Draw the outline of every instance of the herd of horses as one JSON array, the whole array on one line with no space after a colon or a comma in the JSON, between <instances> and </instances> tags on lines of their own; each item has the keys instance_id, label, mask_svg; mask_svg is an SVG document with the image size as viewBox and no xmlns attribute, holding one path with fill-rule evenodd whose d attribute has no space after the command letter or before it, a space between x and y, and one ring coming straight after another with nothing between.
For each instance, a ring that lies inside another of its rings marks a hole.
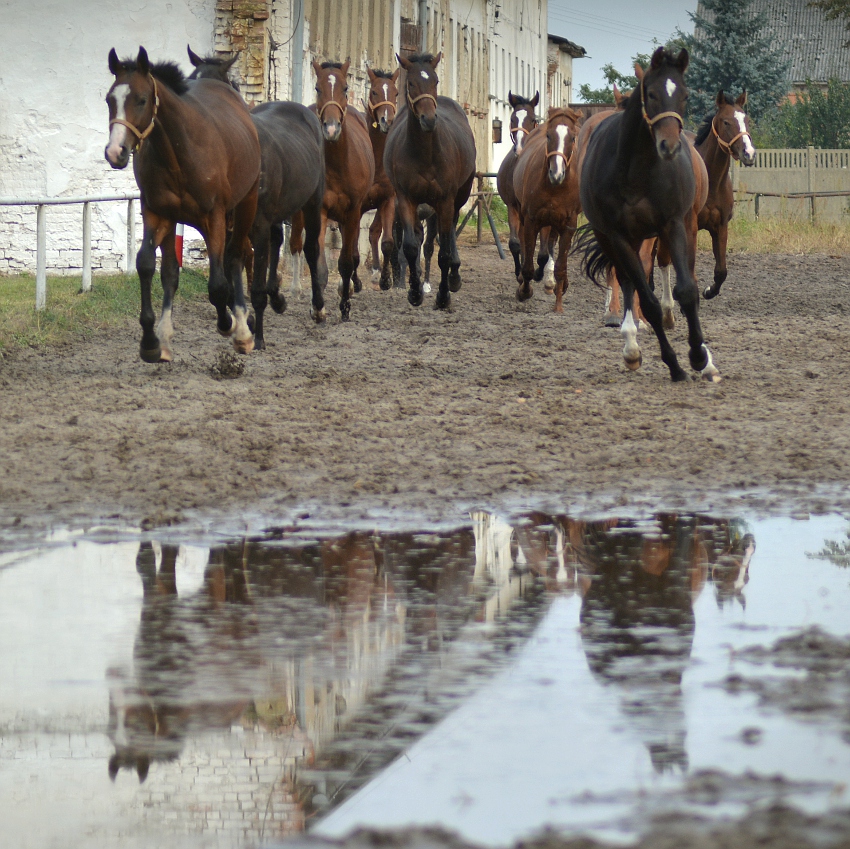
<instances>
[{"instance_id":1,"label":"herd of horses","mask_svg":"<svg viewBox=\"0 0 850 849\"><path fill-rule=\"evenodd\" d=\"M310 108L294 102L268 102L249 109L226 75L233 60L200 57L188 50L195 71L187 78L173 62L151 63L143 47L134 60L119 60L113 48L108 66L115 79L107 95L110 135L104 155L113 168L125 168L132 154L145 228L136 261L141 285L141 356L147 363L172 360L172 308L180 274L174 232L178 222L196 228L205 240L209 258L209 298L217 312L217 329L242 353L264 348L264 312L269 303L278 314L287 308L278 272L285 222L292 224L290 251L304 253L311 277L311 318L325 321L324 291L329 277L324 248L328 220L337 222L341 233L339 307L342 321L350 318L352 289L360 292L358 240L361 214L376 210L370 233L373 285L386 290L407 270L409 303L422 305L435 239L439 244L440 280L435 307L446 310L461 285L456 235L459 212L469 199L476 170L476 143L464 111L454 100L437 94L439 53L400 57L396 72L368 69L370 89L363 113L348 102L348 62L314 62L317 101ZM673 327L672 302L677 300L687 321L690 366L708 380L720 380L698 318L699 293L694 275L697 228L711 232L715 258L714 284L705 290L706 299L717 295L726 276L726 239L733 201L729 169L731 157L752 165L754 152L747 122L745 92L735 101L720 91L715 111L694 137L684 131L688 53L657 48L646 71L637 66L638 87L614 108L587 118L570 108L552 108L543 122L534 115L540 96L529 99L510 94L512 148L499 168L498 189L507 206L519 301L533 296L532 280L541 280L558 244L554 270L555 312L562 312L570 250L582 252L584 271L598 283L604 275L611 298L606 324L619 324L625 340L623 356L630 370L641 366L636 320L642 316L654 330L672 380L688 380L664 331ZM150 297L158 247L161 253L162 311L157 324ZM662 281L662 299L655 296L652 270L657 257ZM241 276L247 268L253 316L248 310ZM427 279L422 279L419 257L424 243ZM625 307L622 324L617 316L620 290ZM670 284L670 265L676 272L675 288ZM582 211L588 224L576 226Z\"/></svg>"}]
</instances>

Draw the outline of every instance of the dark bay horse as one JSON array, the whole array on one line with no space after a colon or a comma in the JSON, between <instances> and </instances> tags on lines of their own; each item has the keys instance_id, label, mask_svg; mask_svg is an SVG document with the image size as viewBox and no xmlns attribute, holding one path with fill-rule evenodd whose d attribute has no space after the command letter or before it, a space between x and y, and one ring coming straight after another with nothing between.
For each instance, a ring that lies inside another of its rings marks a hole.
<instances>
[{"instance_id":1,"label":"dark bay horse","mask_svg":"<svg viewBox=\"0 0 850 849\"><path fill-rule=\"evenodd\" d=\"M375 166L368 129L363 114L349 104L347 76L350 63L326 62L320 64L314 61L313 66L317 79L317 101L312 108L318 116L324 139L325 163L325 186L319 244L320 253L324 254L325 236L328 218L340 224L342 246L338 262L338 268L342 281L340 288L340 309L342 321L347 321L350 316L350 298L352 281L357 292L362 288L357 273L360 260L358 242L362 206L374 182ZM299 214L292 218L292 246L297 246L300 236L303 217Z\"/></svg>"},{"instance_id":2,"label":"dark bay horse","mask_svg":"<svg viewBox=\"0 0 850 849\"><path fill-rule=\"evenodd\" d=\"M395 216L395 193L383 166L383 156L387 135L396 115L398 94L397 83L399 69L392 72L367 68L370 86L365 104L366 108L369 135L375 164L375 178L363 204L362 211L377 210L369 230L371 251L372 287L386 290L390 288L392 275L391 264L394 244L393 237L393 224ZM379 262L379 246L384 262Z\"/></svg>"},{"instance_id":3,"label":"dark bay horse","mask_svg":"<svg viewBox=\"0 0 850 849\"><path fill-rule=\"evenodd\" d=\"M578 134L582 116L571 109L554 108L549 111L548 120L529 137L522 155L518 157L513 174L514 192L520 212L522 243L522 282L517 291L517 300L525 300L533 294L531 281L534 276L533 254L538 235L545 228L550 228L553 236L557 234L559 247L555 269L556 291L555 312L563 312L562 299L568 285L567 272L567 259L581 208L579 199L578 164L575 154Z\"/></svg>"},{"instance_id":4,"label":"dark bay horse","mask_svg":"<svg viewBox=\"0 0 850 849\"><path fill-rule=\"evenodd\" d=\"M639 368L641 356L633 314L633 295L638 291L643 312L658 338L662 358L674 381L688 380L688 374L681 368L663 327L661 305L649 285L638 251L645 240L656 236L669 253L678 277L674 293L688 322L689 357L692 368L711 381L720 379L704 340L698 317L699 295L691 270L694 264L696 246L695 179L690 144L682 134L682 116L687 96L684 74L690 57L684 48L676 55L660 47L653 54L648 71L636 66L638 85L623 110L604 119L588 139L580 177L581 205L589 223L576 247L584 252L584 267L594 280L613 264L623 291L625 314L621 330L625 338L624 359L629 369Z\"/></svg>"},{"instance_id":5,"label":"dark bay horse","mask_svg":"<svg viewBox=\"0 0 850 849\"><path fill-rule=\"evenodd\" d=\"M505 204L508 212L509 238L509 248L515 263L515 273L518 284L522 278L522 264L519 211L514 190L513 175L519 154L523 151L524 141L537 125L535 109L539 101L539 91L530 100L509 91L508 100L512 110L509 122L509 130L512 146L502 161L497 173L497 191Z\"/></svg>"},{"instance_id":6,"label":"dark bay horse","mask_svg":"<svg viewBox=\"0 0 850 849\"><path fill-rule=\"evenodd\" d=\"M416 54L408 58L398 57L406 73L405 91L406 105L399 113L389 133L384 154L384 166L396 193L398 214L403 227L403 249L410 271L409 304L420 306L424 296L417 262L421 241L421 229L418 225L417 209L420 204L427 204L435 210L440 247L438 257L442 277L436 300L436 308L447 309L450 304L450 291L459 291L461 284L455 230L460 209L468 199L475 174L476 156L475 140L465 114L455 101L437 94L438 79L435 70L442 55Z\"/></svg>"},{"instance_id":7,"label":"dark bay horse","mask_svg":"<svg viewBox=\"0 0 850 849\"><path fill-rule=\"evenodd\" d=\"M751 167L755 161L755 151L749 129L749 119L746 111L747 95L745 90L735 101L721 90L716 97L716 111L704 120L696 135L694 145L707 166L709 184L708 199L699 216L698 227L710 233L715 261L714 284L704 290L704 297L709 300L719 294L721 287L727 276L726 253L729 223L733 214L734 200L731 177L729 173L731 157Z\"/></svg>"},{"instance_id":8,"label":"dark bay horse","mask_svg":"<svg viewBox=\"0 0 850 849\"><path fill-rule=\"evenodd\" d=\"M257 105L249 114L258 132L262 164L257 209L249 236L254 253L251 286L251 299L255 314L255 344L258 349L264 349L264 314L268 302L278 314L286 310L286 300L280 288L278 268L283 237L282 223L301 211L305 231L303 248L310 271L312 287L311 315L316 322L324 321L325 312L323 292L328 274L324 253L319 247L325 180L324 145L320 124L315 114L300 103L273 101ZM212 78L227 81L227 71L235 59L219 61L213 57L198 58L190 49L190 59L196 68L190 78Z\"/></svg>"},{"instance_id":9,"label":"dark bay horse","mask_svg":"<svg viewBox=\"0 0 850 849\"><path fill-rule=\"evenodd\" d=\"M113 169L125 168L134 151L134 174L140 190L144 232L136 263L141 285L141 358L147 362L171 361L173 297L180 277L175 250L175 224L190 224L204 236L210 261L209 298L216 309L218 332L232 336L236 350L246 354L254 348L254 339L248 323L242 280L243 258L249 231L255 215L260 171L260 151L257 132L242 98L229 86L214 80L200 80L190 85L174 63L151 64L143 47L135 60L120 61L114 49L110 50L108 63L115 80L107 95L111 133L104 155ZM157 329L150 295L158 246L162 256L161 276L163 287L162 313Z\"/></svg>"}]
</instances>

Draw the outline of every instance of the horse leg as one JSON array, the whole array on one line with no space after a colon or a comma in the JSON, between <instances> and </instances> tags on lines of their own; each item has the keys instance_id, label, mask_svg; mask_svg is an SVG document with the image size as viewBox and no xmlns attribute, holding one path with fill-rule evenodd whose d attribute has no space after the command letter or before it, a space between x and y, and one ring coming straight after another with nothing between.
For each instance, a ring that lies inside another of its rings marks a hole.
<instances>
[{"instance_id":1,"label":"horse leg","mask_svg":"<svg viewBox=\"0 0 850 849\"><path fill-rule=\"evenodd\" d=\"M663 329L660 304L649 286L639 254L620 234L604 235L595 231L598 240L608 256L613 258L623 295L624 305L624 316L621 329L625 342L623 354L626 365L631 371L637 369L641 363L641 355L637 340L637 328L633 316L633 292L638 291L644 316L654 330L660 346L662 359L668 367L673 381L683 381L688 379L688 375L679 365L674 351Z\"/></svg>"},{"instance_id":2,"label":"horse leg","mask_svg":"<svg viewBox=\"0 0 850 849\"><path fill-rule=\"evenodd\" d=\"M269 229L269 267L266 287L271 307L276 313L281 314L286 310L287 306L285 298L281 290L281 281L279 270L280 253L284 240L284 235L282 222L272 223Z\"/></svg>"},{"instance_id":3,"label":"horse leg","mask_svg":"<svg viewBox=\"0 0 850 849\"><path fill-rule=\"evenodd\" d=\"M395 267L398 261L397 254L394 259L395 246L393 236L393 230L395 214L395 200L394 196L387 199L376 213L376 221L379 214L382 237L380 244L383 260L380 276L379 289L386 291L391 287L393 279L396 275Z\"/></svg>"},{"instance_id":4,"label":"horse leg","mask_svg":"<svg viewBox=\"0 0 850 849\"><path fill-rule=\"evenodd\" d=\"M381 288L379 284L381 273L381 264L379 260L379 244L382 231L381 206L375 212L372 222L369 228L369 237L371 260L371 278L370 282L373 290L378 290Z\"/></svg>"},{"instance_id":5,"label":"horse leg","mask_svg":"<svg viewBox=\"0 0 850 849\"><path fill-rule=\"evenodd\" d=\"M667 249L664 245L659 244L658 253L658 266L661 279L661 295L660 302L662 310L662 319L665 330L671 330L675 328L675 319L673 311L674 302L672 285L671 280L671 272L672 268L670 255Z\"/></svg>"},{"instance_id":6,"label":"horse leg","mask_svg":"<svg viewBox=\"0 0 850 849\"><path fill-rule=\"evenodd\" d=\"M293 275L290 287L290 293L294 295L300 293L301 289L300 282L301 260L301 256L303 249L303 240L304 220L302 210L293 215L291 220L289 249L293 264Z\"/></svg>"},{"instance_id":7,"label":"horse leg","mask_svg":"<svg viewBox=\"0 0 850 849\"><path fill-rule=\"evenodd\" d=\"M208 283L208 296L211 304L215 307L217 314L217 331L224 336L229 336L234 332L236 324L228 307L231 299L230 290L223 261L225 248L226 231L224 215L219 212L210 218L205 229L206 243L209 260L210 271Z\"/></svg>"},{"instance_id":8,"label":"horse leg","mask_svg":"<svg viewBox=\"0 0 850 849\"><path fill-rule=\"evenodd\" d=\"M351 306L350 302L352 278L359 263L359 253L357 249L357 241L359 234L360 211L358 206L348 212L341 226L342 240L342 245L338 262L338 269L341 277L340 308L342 321L349 321Z\"/></svg>"},{"instance_id":9,"label":"horse leg","mask_svg":"<svg viewBox=\"0 0 850 849\"><path fill-rule=\"evenodd\" d=\"M691 211L686 217L687 227L677 221L672 222L668 228L665 240L675 269L677 281L673 292L674 297L679 303L688 324L689 358L692 368L701 374L702 378L715 382L720 382L720 373L714 365L710 350L705 343L698 316L699 298L698 288L690 270L695 261L696 215Z\"/></svg>"},{"instance_id":10,"label":"horse leg","mask_svg":"<svg viewBox=\"0 0 850 849\"><path fill-rule=\"evenodd\" d=\"M248 319L248 313L243 284L243 265L244 247L256 214L257 204L257 186L237 205L233 212L233 229L225 247L225 267L231 284L233 300L233 313L235 321L233 336L234 347L238 353L247 354L254 350L255 341Z\"/></svg>"},{"instance_id":11,"label":"horse leg","mask_svg":"<svg viewBox=\"0 0 850 849\"><path fill-rule=\"evenodd\" d=\"M407 262L403 247L404 233L404 227L396 207L396 213L394 217L393 232L393 288L404 288L404 282L405 272L407 268Z\"/></svg>"},{"instance_id":12,"label":"horse leg","mask_svg":"<svg viewBox=\"0 0 850 849\"><path fill-rule=\"evenodd\" d=\"M161 243L161 279L163 290L163 296L161 316L156 329L156 334L160 341L160 361L167 362L173 360L173 355L171 345L173 337L173 325L172 321L173 299L179 284L179 267L175 247L175 225L171 223Z\"/></svg>"},{"instance_id":13,"label":"horse leg","mask_svg":"<svg viewBox=\"0 0 850 849\"><path fill-rule=\"evenodd\" d=\"M254 253L253 271L250 290L251 300L255 315L255 349L260 350L265 350L264 331L264 313L269 300L268 291L271 287L271 276L269 275L267 284L267 270L269 265L270 245L270 225L265 219L258 216L254 224L251 237Z\"/></svg>"},{"instance_id":14,"label":"horse leg","mask_svg":"<svg viewBox=\"0 0 850 849\"><path fill-rule=\"evenodd\" d=\"M555 247L560 241L554 229L550 227L550 233L548 239L548 251L549 259L545 266L544 275L544 291L551 294L556 288L556 275L555 271L556 267L555 252ZM569 239L570 245L572 241L572 236L570 233ZM575 223L573 222L573 230ZM561 239L564 237L562 233Z\"/></svg>"},{"instance_id":15,"label":"horse leg","mask_svg":"<svg viewBox=\"0 0 850 849\"><path fill-rule=\"evenodd\" d=\"M727 266L726 261L728 234L728 222L724 222L716 229L711 229L712 247L715 260L714 279L714 284L704 290L704 296L707 300L717 296L727 276Z\"/></svg>"},{"instance_id":16,"label":"horse leg","mask_svg":"<svg viewBox=\"0 0 850 849\"><path fill-rule=\"evenodd\" d=\"M509 249L515 264L515 276L518 284L523 283L522 270L522 243L520 235L521 226L520 219L520 213L512 204L508 209L509 239Z\"/></svg>"},{"instance_id":17,"label":"horse leg","mask_svg":"<svg viewBox=\"0 0 850 849\"><path fill-rule=\"evenodd\" d=\"M456 223L456 214L450 204L444 202L436 209L437 226L439 233L439 242L438 263L441 273L441 278L435 303L435 309L449 309L451 300L450 291L457 291L460 287L460 279L457 269L459 265L454 237L454 227ZM450 275L456 277L457 289L453 286L454 281L450 281Z\"/></svg>"},{"instance_id":18,"label":"horse leg","mask_svg":"<svg viewBox=\"0 0 850 849\"><path fill-rule=\"evenodd\" d=\"M621 326L620 311L620 285L615 271L612 267L607 274L607 285L605 311L606 310L603 320L603 326L608 327L615 327L619 328Z\"/></svg>"},{"instance_id":19,"label":"horse leg","mask_svg":"<svg viewBox=\"0 0 850 849\"><path fill-rule=\"evenodd\" d=\"M522 254L521 280L516 291L516 299L520 302L530 299L533 295L532 279L534 278L534 250L539 230L533 218L526 216L523 220L521 231L522 239L521 248Z\"/></svg>"},{"instance_id":20,"label":"horse leg","mask_svg":"<svg viewBox=\"0 0 850 849\"><path fill-rule=\"evenodd\" d=\"M324 223L321 200L321 196L308 203L302 211L305 228L304 252L311 278L311 317L318 323L324 322L326 315L323 293L328 279L328 270L324 252Z\"/></svg>"},{"instance_id":21,"label":"horse leg","mask_svg":"<svg viewBox=\"0 0 850 849\"><path fill-rule=\"evenodd\" d=\"M423 295L418 263L421 242L417 233L417 227L418 221L416 207L410 200L399 198L397 207L399 217L403 227L403 238L402 243L404 255L409 271L409 280L408 301L413 306L421 306L423 299Z\"/></svg>"},{"instance_id":22,"label":"horse leg","mask_svg":"<svg viewBox=\"0 0 850 849\"><path fill-rule=\"evenodd\" d=\"M545 225L540 231L540 244L537 259L537 267L534 273L534 280L538 282L542 281L544 276L545 270L549 263L550 259L550 238L551 228Z\"/></svg>"},{"instance_id":23,"label":"horse leg","mask_svg":"<svg viewBox=\"0 0 850 849\"><path fill-rule=\"evenodd\" d=\"M569 285L567 273L567 261L572 241L572 237L575 227L575 218L568 222L568 229L561 232L558 245L558 256L554 266L555 294L555 301L554 312L559 313L563 312L562 302Z\"/></svg>"},{"instance_id":24,"label":"horse leg","mask_svg":"<svg viewBox=\"0 0 850 849\"><path fill-rule=\"evenodd\" d=\"M140 281L141 301L140 324L142 328L142 338L140 344L140 356L143 361L151 363L160 362L162 350L159 339L154 329L155 317L152 304L151 291L152 281L156 266L156 250L170 224L148 210L143 209L144 231L142 242L136 258L136 266Z\"/></svg>"},{"instance_id":25,"label":"horse leg","mask_svg":"<svg viewBox=\"0 0 850 849\"><path fill-rule=\"evenodd\" d=\"M431 214L426 220L424 225L425 231L425 237L423 246L424 266L424 271L423 292L428 293L431 291L430 273L435 243L437 236L437 219L436 214ZM451 291L457 291L457 289L451 289L452 283L450 279L450 287Z\"/></svg>"}]
</instances>

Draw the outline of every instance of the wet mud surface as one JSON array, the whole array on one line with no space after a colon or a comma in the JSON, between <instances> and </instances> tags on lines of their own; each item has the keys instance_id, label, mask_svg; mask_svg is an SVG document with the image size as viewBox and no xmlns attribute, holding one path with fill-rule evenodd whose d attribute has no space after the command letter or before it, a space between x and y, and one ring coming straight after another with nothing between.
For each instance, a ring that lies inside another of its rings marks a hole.
<instances>
[{"instance_id":1,"label":"wet mud surface","mask_svg":"<svg viewBox=\"0 0 850 849\"><path fill-rule=\"evenodd\" d=\"M268 316L268 349L237 362L214 329L213 308L202 301L175 314L175 363L150 366L139 361L137 323L66 348L21 351L0 360L0 522L27 525L45 515L71 522L114 516L154 527L208 515L282 515L316 503L336 506L341 514L411 512L430 520L443 520L460 506L491 505L508 511L541 504L593 511L722 508L813 512L850 507L849 372L846 353L850 324L850 262L847 258L733 255L721 297L701 304L702 326L724 381L671 384L650 332L640 332L644 366L634 374L623 367L620 333L602 327L603 293L580 274L574 260L563 316L552 313L553 299L538 285L531 301L518 305L510 266L490 246L461 248L463 284L448 313L432 310L433 293L419 310L408 306L405 291L375 292L367 286L354 300L351 322L342 325L329 285L329 321L318 328L309 320L307 295L290 299L286 314ZM681 363L688 364L682 320L672 336ZM712 258L704 253L697 262L700 281L710 280Z\"/></svg>"}]
</instances>

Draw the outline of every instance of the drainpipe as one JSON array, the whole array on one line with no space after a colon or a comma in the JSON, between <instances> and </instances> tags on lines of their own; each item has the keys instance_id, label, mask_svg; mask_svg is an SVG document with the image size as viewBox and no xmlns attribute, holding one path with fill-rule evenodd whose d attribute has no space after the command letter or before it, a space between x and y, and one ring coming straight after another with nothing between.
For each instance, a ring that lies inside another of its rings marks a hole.
<instances>
[{"instance_id":1,"label":"drainpipe","mask_svg":"<svg viewBox=\"0 0 850 849\"><path fill-rule=\"evenodd\" d=\"M427 52L428 46L428 7L427 0L419 0L419 22L421 29L420 52L423 53Z\"/></svg>"},{"instance_id":2,"label":"drainpipe","mask_svg":"<svg viewBox=\"0 0 850 849\"><path fill-rule=\"evenodd\" d=\"M301 103L303 98L303 60L304 24L305 12L304 8L306 0L294 0L298 5L298 18L295 23L295 27L292 39L292 87L291 98L294 102Z\"/></svg>"}]
</instances>

